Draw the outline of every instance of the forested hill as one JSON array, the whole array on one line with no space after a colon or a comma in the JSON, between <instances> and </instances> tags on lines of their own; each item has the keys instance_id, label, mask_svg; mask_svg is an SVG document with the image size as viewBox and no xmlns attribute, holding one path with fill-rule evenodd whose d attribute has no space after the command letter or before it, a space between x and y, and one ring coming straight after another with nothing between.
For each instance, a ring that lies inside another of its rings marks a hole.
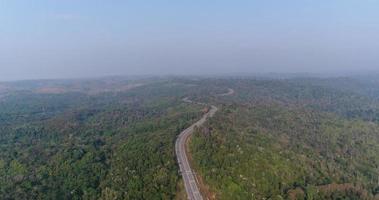
<instances>
[{"instance_id":1,"label":"forested hill","mask_svg":"<svg viewBox=\"0 0 379 200\"><path fill-rule=\"evenodd\" d=\"M123 92L119 90L96 93L89 93L85 90L74 92L58 84L63 89L58 91L41 93L39 88L27 88L8 93L0 102L0 199L171 199L175 198L179 181L178 169L174 153L174 143L176 136L179 132L201 116L202 107L186 104L181 101L182 96L190 92L193 87L171 81L155 81L154 84L148 83L135 87L129 88Z\"/></svg>"},{"instance_id":2,"label":"forested hill","mask_svg":"<svg viewBox=\"0 0 379 200\"><path fill-rule=\"evenodd\" d=\"M372 94L368 95L362 92L368 90L367 86L376 87L372 82L367 82L360 91L362 80L350 79L350 84L342 87L346 79L302 79L280 80L252 80L246 79L230 81L236 92L234 96L217 100L223 106L219 112L206 126L199 128L192 140L191 148L194 158L195 166L210 189L208 198L225 199L369 199L379 198L379 145L378 104L377 97Z\"/></svg>"},{"instance_id":3,"label":"forested hill","mask_svg":"<svg viewBox=\"0 0 379 200\"><path fill-rule=\"evenodd\" d=\"M202 116L205 106L183 102L184 96L196 101L216 105L220 110L203 126L197 128L190 144L190 150L194 167L208 189L205 193L211 199L374 199L379 197L379 102L378 83L372 78L307 78L271 79L243 77L217 78L193 77L168 77L136 79L115 77L93 80L52 80L0 83L0 199L149 199L185 199L174 150L174 143L179 133ZM226 92L229 87L236 92L229 96L217 96Z\"/></svg>"}]
</instances>

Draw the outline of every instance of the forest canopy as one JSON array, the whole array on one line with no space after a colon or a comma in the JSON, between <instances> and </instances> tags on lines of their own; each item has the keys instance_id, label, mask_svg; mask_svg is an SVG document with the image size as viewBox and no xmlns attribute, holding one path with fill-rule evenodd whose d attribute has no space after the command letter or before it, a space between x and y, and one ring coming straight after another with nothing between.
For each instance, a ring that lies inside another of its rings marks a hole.
<instances>
[{"instance_id":1,"label":"forest canopy","mask_svg":"<svg viewBox=\"0 0 379 200\"><path fill-rule=\"evenodd\" d=\"M220 110L203 126L197 127L189 145L194 167L207 186L210 199L374 199L379 197L379 90L378 83L368 78L300 78L278 79L245 77L225 78L172 77L168 78L135 79L131 80L120 78L79 81L41 81L1 83L0 98L0 199L183 199L183 188L174 149L174 143L179 133L202 116L206 106L215 104ZM194 101L203 102L207 105L190 104L181 100L189 96ZM225 92L231 87L235 94L228 96L216 95Z\"/></svg>"}]
</instances>

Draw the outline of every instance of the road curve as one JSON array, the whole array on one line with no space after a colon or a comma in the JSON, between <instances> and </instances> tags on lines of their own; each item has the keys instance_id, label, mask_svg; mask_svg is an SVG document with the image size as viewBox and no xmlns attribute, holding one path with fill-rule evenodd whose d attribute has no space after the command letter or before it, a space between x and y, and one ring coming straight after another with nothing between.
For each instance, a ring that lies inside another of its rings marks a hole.
<instances>
[{"instance_id":1,"label":"road curve","mask_svg":"<svg viewBox=\"0 0 379 200\"><path fill-rule=\"evenodd\" d=\"M229 96L234 94L235 92L233 89L229 88L228 87L228 92L216 95L219 96Z\"/></svg>"},{"instance_id":2,"label":"road curve","mask_svg":"<svg viewBox=\"0 0 379 200\"><path fill-rule=\"evenodd\" d=\"M196 176L194 172L191 168L186 152L186 142L191 134L193 133L195 127L203 125L206 122L207 118L212 117L219 109L215 106L211 105L211 109L207 113L203 115L201 119L186 129L181 132L178 137L175 144L175 149L180 170L180 172L182 175L188 199L191 200L204 200L200 192L197 181ZM227 93L221 94L217 96L222 96L231 95L235 92L230 88ZM195 103L187 97L182 100L187 103ZM203 103L199 103L197 104L206 105Z\"/></svg>"}]
</instances>

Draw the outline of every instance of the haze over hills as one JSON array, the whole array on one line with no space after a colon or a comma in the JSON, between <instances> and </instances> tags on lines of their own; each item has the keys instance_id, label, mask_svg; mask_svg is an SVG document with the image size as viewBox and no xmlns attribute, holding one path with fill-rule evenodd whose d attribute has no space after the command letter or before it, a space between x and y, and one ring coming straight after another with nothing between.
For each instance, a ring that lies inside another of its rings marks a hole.
<instances>
[{"instance_id":1,"label":"haze over hills","mask_svg":"<svg viewBox=\"0 0 379 200\"><path fill-rule=\"evenodd\" d=\"M39 0L1 0L0 5L0 200L204 200L379 200L379 1L335 0L306 1L302 0L280 1L265 0L171 1L159 0L155 1Z\"/></svg>"}]
</instances>

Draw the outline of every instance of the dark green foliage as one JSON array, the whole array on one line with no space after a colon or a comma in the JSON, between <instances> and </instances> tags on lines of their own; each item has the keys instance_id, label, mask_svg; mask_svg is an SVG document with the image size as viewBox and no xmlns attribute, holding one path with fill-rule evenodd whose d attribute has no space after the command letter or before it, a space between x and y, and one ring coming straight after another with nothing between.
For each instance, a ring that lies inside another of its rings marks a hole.
<instances>
[{"instance_id":1,"label":"dark green foliage","mask_svg":"<svg viewBox=\"0 0 379 200\"><path fill-rule=\"evenodd\" d=\"M379 125L375 124L376 119L364 117L360 115L349 115L351 110L365 107L378 108L376 101L364 96L360 96L352 90L348 92L311 84L306 81L297 80L283 81L268 80L260 81L244 80L237 83L232 83L237 93L231 98L217 100L224 105L220 111L207 125L198 129L192 140L191 147L196 167L201 173L206 182L216 194L218 199L358 199L370 199L377 193L375 189L379 182Z\"/></svg>"},{"instance_id":2,"label":"dark green foliage","mask_svg":"<svg viewBox=\"0 0 379 200\"><path fill-rule=\"evenodd\" d=\"M1 123L0 128L0 199L116 199L159 199L174 199L179 176L174 151L174 143L177 134L200 116L201 107L186 104L181 101L181 97L186 92L182 85L174 86L169 82L158 82L153 85L144 86L125 92L113 92L90 95L82 93L40 94L25 92L5 97L0 104Z\"/></svg>"},{"instance_id":3,"label":"dark green foliage","mask_svg":"<svg viewBox=\"0 0 379 200\"><path fill-rule=\"evenodd\" d=\"M369 199L379 195L379 117L379 95L377 81L360 79L297 79L281 80L238 78L223 79L189 78L152 79L128 81L116 78L107 80L69 81L39 81L8 83L6 93L0 94L0 199L174 199L180 179L174 151L174 144L177 134L200 117L203 106L184 103L180 100L187 96L196 101L217 105L221 110L203 126L197 129L191 145L195 166L218 199ZM229 87L236 91L232 96L219 96Z\"/></svg>"}]
</instances>

